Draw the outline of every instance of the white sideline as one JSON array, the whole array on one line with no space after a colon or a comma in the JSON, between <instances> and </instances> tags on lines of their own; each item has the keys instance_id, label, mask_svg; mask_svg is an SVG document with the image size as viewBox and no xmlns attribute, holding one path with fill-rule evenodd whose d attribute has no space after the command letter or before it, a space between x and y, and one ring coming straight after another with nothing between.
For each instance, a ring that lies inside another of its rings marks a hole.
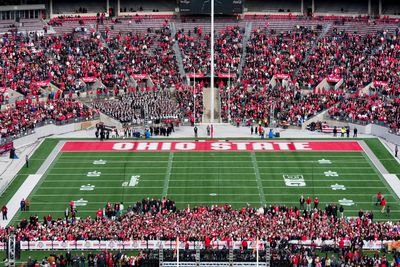
<instances>
[{"instance_id":1,"label":"white sideline","mask_svg":"<svg viewBox=\"0 0 400 267\"><path fill-rule=\"evenodd\" d=\"M24 182L18 189L13 196L6 205L8 209L7 220L0 220L0 227L4 228L11 222L13 218L17 213L20 207L20 203L22 199L28 197L39 182L48 169L55 159L61 150L62 146L64 145L65 141L59 141L35 174L28 175Z\"/></svg>"},{"instance_id":2,"label":"white sideline","mask_svg":"<svg viewBox=\"0 0 400 267\"><path fill-rule=\"evenodd\" d=\"M383 176L389 185L390 185L394 192L400 200L400 181L397 176L398 175L392 174L383 174Z\"/></svg>"},{"instance_id":3,"label":"white sideline","mask_svg":"<svg viewBox=\"0 0 400 267\"><path fill-rule=\"evenodd\" d=\"M7 216L8 218L7 220L3 220L0 222L0 226L3 228L7 226L16 214L20 208L20 202L23 198L26 199L35 187L40 180L43 175L44 174L32 174L34 175L29 175L24 182L18 189L16 192L7 204L8 212Z\"/></svg>"}]
</instances>

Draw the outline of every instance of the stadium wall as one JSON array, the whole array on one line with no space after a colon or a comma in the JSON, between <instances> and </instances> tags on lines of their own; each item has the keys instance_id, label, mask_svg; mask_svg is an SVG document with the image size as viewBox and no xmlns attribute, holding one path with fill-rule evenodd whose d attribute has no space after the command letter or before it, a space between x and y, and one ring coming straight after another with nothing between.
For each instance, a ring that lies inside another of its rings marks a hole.
<instances>
[{"instance_id":1,"label":"stadium wall","mask_svg":"<svg viewBox=\"0 0 400 267\"><path fill-rule=\"evenodd\" d=\"M100 121L98 120L94 120L90 121L87 121L58 126L60 125L53 125L53 124L40 127L36 128L34 133L17 139L13 141L14 143L14 147L17 148L25 146L35 142L39 139L55 135L60 135L76 131L83 130L90 128L88 124L91 123L91 126L93 126Z\"/></svg>"},{"instance_id":2,"label":"stadium wall","mask_svg":"<svg viewBox=\"0 0 400 267\"><path fill-rule=\"evenodd\" d=\"M388 132L388 128L386 127L374 124L361 125L352 123L348 123L351 129L356 128L358 129L358 133L364 134L368 134L376 136L384 139L391 143L396 144L400 144L400 136L392 133Z\"/></svg>"}]
</instances>

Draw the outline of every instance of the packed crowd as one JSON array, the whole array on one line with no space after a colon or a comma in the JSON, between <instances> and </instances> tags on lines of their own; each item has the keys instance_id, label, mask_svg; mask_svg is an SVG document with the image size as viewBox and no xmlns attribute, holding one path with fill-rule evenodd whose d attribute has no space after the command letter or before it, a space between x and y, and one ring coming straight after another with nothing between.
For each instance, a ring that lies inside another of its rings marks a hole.
<instances>
[{"instance_id":1,"label":"packed crowd","mask_svg":"<svg viewBox=\"0 0 400 267\"><path fill-rule=\"evenodd\" d=\"M286 246L279 247L271 249L271 253L270 262L271 266L281 267L298 266L306 267L311 266L328 266L332 267L349 266L398 266L400 259L399 253L395 253L391 262L386 255L378 252L370 255L358 250L344 250L340 253L328 252L321 251L308 247ZM58 266L62 267L69 266L97 266L101 267L110 266L152 266L151 264L157 265L159 261L157 250L142 250L135 256L120 252L103 251L99 253L73 253L69 251L64 254L51 254L40 261L29 257L26 263L27 267L33 267L39 264L44 267L49 266ZM229 262L229 249L223 249L221 250L200 250L200 262ZM256 256L253 250L233 250L234 262L256 262ZM196 250L185 250L180 251L179 258L180 262L196 262ZM176 261L177 254L175 250L163 250L164 261ZM259 251L259 262L266 262L265 251Z\"/></svg>"},{"instance_id":2,"label":"packed crowd","mask_svg":"<svg viewBox=\"0 0 400 267\"><path fill-rule=\"evenodd\" d=\"M92 109L88 108L78 101L73 99L49 99L45 101L38 101L27 98L27 99L15 102L15 108L7 108L0 113L0 128L1 138L9 138L7 137L16 138L19 134L35 129L36 126L45 122L60 123L66 122L69 120L79 118L91 118L97 113Z\"/></svg>"},{"instance_id":3,"label":"packed crowd","mask_svg":"<svg viewBox=\"0 0 400 267\"><path fill-rule=\"evenodd\" d=\"M210 58L211 37L210 33L204 33L202 27L196 27L192 30L179 29L174 38L179 41L178 42L183 55L183 63L185 71L188 74L196 73L199 77L210 75L210 71L211 67ZM239 67L243 50L243 35L244 29L238 26L226 26L224 29L216 33L215 50L215 72L219 75L228 75L229 72L236 74L239 69Z\"/></svg>"},{"instance_id":4,"label":"packed crowd","mask_svg":"<svg viewBox=\"0 0 400 267\"><path fill-rule=\"evenodd\" d=\"M4 240L10 232L14 232L18 240L55 240L59 241L66 240L174 240L178 237L182 242L189 241L203 241L207 248L216 240L227 241L254 240L258 237L274 244L287 240L333 240L338 243L344 240L398 240L400 223L388 222L375 222L363 212L358 218L343 218L324 209L300 210L296 207L276 206L270 206L257 209L250 207L246 207L237 210L228 205L195 207L178 210L174 202L165 198L161 200L146 199L133 205L127 206L121 211L121 205L108 203L104 208L97 211L96 216L78 219L64 218L53 218L44 224L40 222L36 215L22 221L16 226L11 226L1 229L0 235ZM114 210L116 215L110 216L109 210Z\"/></svg>"},{"instance_id":5,"label":"packed crowd","mask_svg":"<svg viewBox=\"0 0 400 267\"><path fill-rule=\"evenodd\" d=\"M261 121L274 119L280 122L292 125L301 125L304 121L320 112L333 106L337 103L342 96L339 92L331 91L324 95L311 93L307 94L303 94L299 88L292 85L287 87L282 86L278 81L277 86L267 86L250 88L246 85L244 87L233 87L221 90L221 112L224 119L230 118L235 121L242 121L249 125L254 121Z\"/></svg>"},{"instance_id":6,"label":"packed crowd","mask_svg":"<svg viewBox=\"0 0 400 267\"><path fill-rule=\"evenodd\" d=\"M375 123L389 125L390 129L396 130L400 129L400 98L391 99L387 96L383 96L375 94L370 96L369 95L357 96L354 94L339 102L339 104L330 110L329 113L332 118L351 121L357 121L363 123L367 123L371 122Z\"/></svg>"},{"instance_id":7,"label":"packed crowd","mask_svg":"<svg viewBox=\"0 0 400 267\"><path fill-rule=\"evenodd\" d=\"M147 251L142 250L136 255L128 255L124 253L120 252L116 252L104 251L97 253L90 252L86 254L82 252L83 253L73 253L69 251L64 254L51 254L41 260L39 260L29 257L26 263L26 267L34 267L38 266L47 267L60 266L58 267L75 266L87 266L92 267L96 266L100 267L125 266L145 266L142 264L147 263L147 265L152 263L158 263L158 260L155 259L155 254L151 251Z\"/></svg>"},{"instance_id":8,"label":"packed crowd","mask_svg":"<svg viewBox=\"0 0 400 267\"><path fill-rule=\"evenodd\" d=\"M167 20L161 29L150 29L145 33L133 33L125 35L119 34L111 38L111 32L107 31L107 39L105 40L109 47L114 53L119 63L127 75L138 81L146 80L150 78L154 84L163 89L172 87L182 82L182 78L179 73L175 54L173 47L175 41L173 37Z\"/></svg>"},{"instance_id":9,"label":"packed crowd","mask_svg":"<svg viewBox=\"0 0 400 267\"><path fill-rule=\"evenodd\" d=\"M223 120L231 119L247 122L273 119L292 125L299 125L312 116L337 104L330 113L334 118L384 123L394 131L399 131L400 60L398 51L400 47L400 29L390 33L385 31L374 34L360 35L332 30L321 36L321 28L313 29L299 27L287 32L276 33L267 26L252 30L244 52L243 50L244 30L241 26L228 26L216 32L215 51L215 74L223 81L216 80L221 96L221 114ZM93 29L88 33L73 33L60 36L16 35L5 35L0 41L0 88L14 89L29 99L48 94L47 87L51 84L57 87L65 94L71 94L91 87L95 81L102 85L97 88L97 95L118 96L117 100L96 100L95 107L123 122L142 122L145 116L151 119L186 117L200 122L203 112L203 89L209 86L207 78L210 72L210 35L197 26L192 30L180 29L174 34L167 19L159 29L149 29L145 32L117 33L108 27L102 35ZM302 89L314 89L327 76L344 81L340 88L319 92L307 93ZM196 88L186 85L180 72L173 45L179 46L183 59L183 67L186 74L196 73ZM359 90L372 83L372 95L359 98ZM246 56L242 69L240 69L243 52ZM169 92L170 88L175 88L174 98ZM121 92L126 92L130 96L121 96ZM227 86L229 77L232 86ZM271 82L274 75L276 80Z\"/></svg>"},{"instance_id":10,"label":"packed crowd","mask_svg":"<svg viewBox=\"0 0 400 267\"><path fill-rule=\"evenodd\" d=\"M190 86L182 88L176 88L179 90L175 91L175 96L179 104L180 114L185 117L190 118L190 120L198 122L201 121L203 112L203 91L205 86L204 82L199 82L194 86Z\"/></svg>"}]
</instances>

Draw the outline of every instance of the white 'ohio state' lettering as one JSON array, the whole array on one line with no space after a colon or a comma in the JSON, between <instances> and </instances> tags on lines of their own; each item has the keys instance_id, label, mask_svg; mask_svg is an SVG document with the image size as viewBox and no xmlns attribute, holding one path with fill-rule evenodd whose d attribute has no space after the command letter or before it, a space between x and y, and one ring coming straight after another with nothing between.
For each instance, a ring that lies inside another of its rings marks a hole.
<instances>
[{"instance_id":1,"label":"white 'ohio state' lettering","mask_svg":"<svg viewBox=\"0 0 400 267\"><path fill-rule=\"evenodd\" d=\"M253 143L252 146L253 150L274 150L273 145L272 143Z\"/></svg>"},{"instance_id":2,"label":"white 'ohio state' lettering","mask_svg":"<svg viewBox=\"0 0 400 267\"><path fill-rule=\"evenodd\" d=\"M231 144L229 143L211 143L211 149L214 150L231 150Z\"/></svg>"},{"instance_id":3,"label":"white 'ohio state' lettering","mask_svg":"<svg viewBox=\"0 0 400 267\"><path fill-rule=\"evenodd\" d=\"M289 150L289 146L287 146L291 143L280 142L278 143L274 143L278 145L280 151L281 150Z\"/></svg>"},{"instance_id":4,"label":"white 'ohio state' lettering","mask_svg":"<svg viewBox=\"0 0 400 267\"><path fill-rule=\"evenodd\" d=\"M196 148L196 144L194 143L176 143L175 145L175 149L178 150L194 150Z\"/></svg>"},{"instance_id":5,"label":"white 'ohio state' lettering","mask_svg":"<svg viewBox=\"0 0 400 267\"><path fill-rule=\"evenodd\" d=\"M242 142L240 143L232 143L232 145L236 145L237 150L247 150L247 146L249 143Z\"/></svg>"},{"instance_id":6,"label":"white 'ohio state' lettering","mask_svg":"<svg viewBox=\"0 0 400 267\"><path fill-rule=\"evenodd\" d=\"M133 149L134 145L133 143L116 143L114 144L112 149L114 150L118 150L122 151L129 150Z\"/></svg>"},{"instance_id":7,"label":"white 'ohio state' lettering","mask_svg":"<svg viewBox=\"0 0 400 267\"><path fill-rule=\"evenodd\" d=\"M309 147L309 143L302 143L294 142L293 144L295 148L295 150L311 150L313 149Z\"/></svg>"},{"instance_id":8,"label":"white 'ohio state' lettering","mask_svg":"<svg viewBox=\"0 0 400 267\"><path fill-rule=\"evenodd\" d=\"M144 143L140 142L142 143L138 143L136 150L140 151L141 150L158 150L158 147L159 143L150 143L142 142Z\"/></svg>"},{"instance_id":9,"label":"white 'ohio state' lettering","mask_svg":"<svg viewBox=\"0 0 400 267\"><path fill-rule=\"evenodd\" d=\"M169 143L162 143L161 150L167 151L171 150L171 145L173 144Z\"/></svg>"}]
</instances>

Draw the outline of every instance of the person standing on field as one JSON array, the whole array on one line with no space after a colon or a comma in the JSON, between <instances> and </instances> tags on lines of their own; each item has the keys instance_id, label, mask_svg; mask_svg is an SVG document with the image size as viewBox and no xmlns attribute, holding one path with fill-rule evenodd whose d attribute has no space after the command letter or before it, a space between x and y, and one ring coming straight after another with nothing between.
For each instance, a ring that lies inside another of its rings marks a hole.
<instances>
[{"instance_id":1,"label":"person standing on field","mask_svg":"<svg viewBox=\"0 0 400 267\"><path fill-rule=\"evenodd\" d=\"M317 209L318 207L319 201L317 196L314 200L314 209Z\"/></svg>"},{"instance_id":2,"label":"person standing on field","mask_svg":"<svg viewBox=\"0 0 400 267\"><path fill-rule=\"evenodd\" d=\"M306 200L306 209L307 211L311 211L311 198L308 196Z\"/></svg>"},{"instance_id":3,"label":"person standing on field","mask_svg":"<svg viewBox=\"0 0 400 267\"><path fill-rule=\"evenodd\" d=\"M386 201L384 197L383 197L381 201L381 204L382 208L381 213L384 213L386 206Z\"/></svg>"},{"instance_id":4,"label":"person standing on field","mask_svg":"<svg viewBox=\"0 0 400 267\"><path fill-rule=\"evenodd\" d=\"M7 220L8 218L7 219L8 207L7 209L6 205L3 205L2 210L1 208L2 216L3 220Z\"/></svg>"},{"instance_id":5,"label":"person standing on field","mask_svg":"<svg viewBox=\"0 0 400 267\"><path fill-rule=\"evenodd\" d=\"M378 192L377 196L377 200L375 204L377 206L379 204L381 204L382 196L381 192Z\"/></svg>"},{"instance_id":6,"label":"person standing on field","mask_svg":"<svg viewBox=\"0 0 400 267\"><path fill-rule=\"evenodd\" d=\"M300 206L300 210L304 210L305 208L305 204L304 206L305 202L305 199L303 195L302 194L299 200Z\"/></svg>"}]
</instances>

